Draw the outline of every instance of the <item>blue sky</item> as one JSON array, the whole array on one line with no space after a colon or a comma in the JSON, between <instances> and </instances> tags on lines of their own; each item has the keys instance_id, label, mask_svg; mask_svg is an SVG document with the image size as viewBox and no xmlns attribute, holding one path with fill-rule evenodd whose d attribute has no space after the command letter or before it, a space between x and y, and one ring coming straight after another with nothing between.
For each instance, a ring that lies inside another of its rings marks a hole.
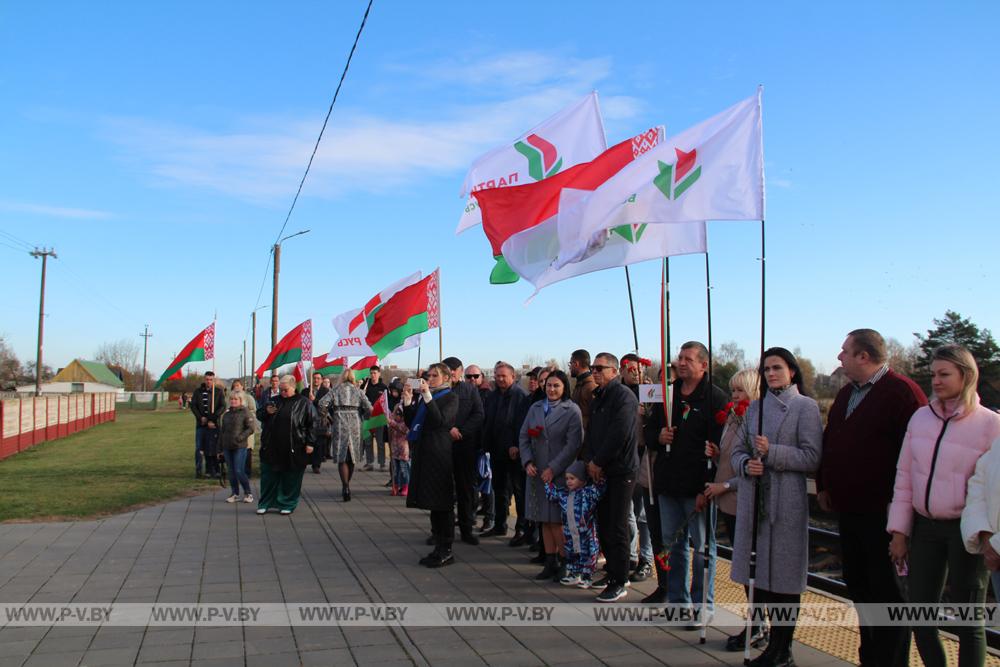
<instances>
[{"instance_id":1,"label":"blue sky","mask_svg":"<svg viewBox=\"0 0 1000 667\"><path fill-rule=\"evenodd\" d=\"M994 3L606 3L407 3L376 1L320 150L286 232L312 231L283 245L279 334L311 316L319 351L335 341L331 318L413 270L441 267L445 352L479 364L566 356L577 346L623 353L633 348L623 270L601 272L548 287L526 307L529 285L489 286L489 245L479 229L452 234L464 204L457 193L473 158L527 129L592 89L599 90L609 145L659 123L672 135L748 96L763 83L768 209L768 344L801 348L820 368L831 371L845 331L868 325L907 344L950 308L997 332L1000 327L996 296L996 156L1000 151L998 8ZM76 3L4 4L0 17L0 231L59 252L49 268L45 362L60 368L75 357L91 357L102 342L137 337L150 324L150 370L157 375L190 337L218 315L218 370L234 374L274 238L291 203L366 3ZM759 226L753 223L711 222L714 342L736 341L749 352L759 346ZM40 265L0 233L0 254L8 281L0 330L22 358L34 358ZM673 339L706 338L703 256L672 259ZM658 356L659 268L655 261L632 268L641 354ZM266 355L270 313L260 311L258 359ZM413 364L416 353L390 356L390 363ZM269 280L259 303L270 304ZM424 346L436 353L436 334Z\"/></svg>"}]
</instances>

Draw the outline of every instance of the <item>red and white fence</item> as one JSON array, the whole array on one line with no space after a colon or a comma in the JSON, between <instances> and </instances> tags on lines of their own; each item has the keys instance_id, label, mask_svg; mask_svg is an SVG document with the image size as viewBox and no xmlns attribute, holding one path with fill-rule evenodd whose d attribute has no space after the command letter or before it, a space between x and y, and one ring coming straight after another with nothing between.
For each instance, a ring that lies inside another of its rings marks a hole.
<instances>
[{"instance_id":1,"label":"red and white fence","mask_svg":"<svg viewBox=\"0 0 1000 667\"><path fill-rule=\"evenodd\" d=\"M0 434L0 460L43 442L58 439L108 421L114 421L116 417L115 393L78 393L76 394L29 396L0 400L0 423L2 427Z\"/></svg>"}]
</instances>

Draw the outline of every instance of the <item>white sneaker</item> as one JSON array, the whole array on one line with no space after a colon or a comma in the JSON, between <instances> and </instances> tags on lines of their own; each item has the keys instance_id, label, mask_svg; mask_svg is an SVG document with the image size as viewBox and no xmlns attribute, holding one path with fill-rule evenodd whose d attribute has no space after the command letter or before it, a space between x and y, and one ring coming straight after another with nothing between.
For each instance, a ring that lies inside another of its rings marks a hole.
<instances>
[{"instance_id":1,"label":"white sneaker","mask_svg":"<svg viewBox=\"0 0 1000 667\"><path fill-rule=\"evenodd\" d=\"M293 511L286 509L281 509L279 513L284 516L291 515Z\"/></svg>"},{"instance_id":2,"label":"white sneaker","mask_svg":"<svg viewBox=\"0 0 1000 667\"><path fill-rule=\"evenodd\" d=\"M579 585L581 580L579 575L570 575L568 574L559 580L559 583L566 586L572 586Z\"/></svg>"},{"instance_id":3,"label":"white sneaker","mask_svg":"<svg viewBox=\"0 0 1000 667\"><path fill-rule=\"evenodd\" d=\"M590 589L593 585L593 580L589 577L580 577L576 587L583 589Z\"/></svg>"},{"instance_id":4,"label":"white sneaker","mask_svg":"<svg viewBox=\"0 0 1000 667\"><path fill-rule=\"evenodd\" d=\"M256 514L261 515L263 515L267 513L267 508L259 508L256 510Z\"/></svg>"},{"instance_id":5,"label":"white sneaker","mask_svg":"<svg viewBox=\"0 0 1000 667\"><path fill-rule=\"evenodd\" d=\"M233 503L237 502L238 498L238 496L234 494L227 498L226 501L228 503Z\"/></svg>"},{"instance_id":6,"label":"white sneaker","mask_svg":"<svg viewBox=\"0 0 1000 667\"><path fill-rule=\"evenodd\" d=\"M250 494L246 494L248 495L244 496L243 501L245 503L253 503L254 501L254 497Z\"/></svg>"}]
</instances>

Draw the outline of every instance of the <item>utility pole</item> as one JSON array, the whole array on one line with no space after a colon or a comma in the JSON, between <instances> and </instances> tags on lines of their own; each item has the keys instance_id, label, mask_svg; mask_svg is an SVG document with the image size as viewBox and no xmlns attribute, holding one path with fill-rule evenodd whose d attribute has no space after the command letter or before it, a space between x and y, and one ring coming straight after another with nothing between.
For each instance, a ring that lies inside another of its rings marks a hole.
<instances>
[{"instance_id":1,"label":"utility pole","mask_svg":"<svg viewBox=\"0 0 1000 667\"><path fill-rule=\"evenodd\" d=\"M148 339L154 335L149 332L149 325L146 323L144 333L138 335L144 338L143 366L142 375L142 391L147 392L147 367L148 345Z\"/></svg>"},{"instance_id":2,"label":"utility pole","mask_svg":"<svg viewBox=\"0 0 1000 667\"><path fill-rule=\"evenodd\" d=\"M252 321L252 327L251 360L250 374L255 376L256 366L256 311L269 307L265 305L266 306L261 306L253 310L251 315Z\"/></svg>"},{"instance_id":3,"label":"utility pole","mask_svg":"<svg viewBox=\"0 0 1000 667\"><path fill-rule=\"evenodd\" d=\"M247 388L247 383L246 364L247 360L246 349L246 341L244 338L243 343L243 352L241 358L241 377L244 383L244 388Z\"/></svg>"},{"instance_id":4,"label":"utility pole","mask_svg":"<svg viewBox=\"0 0 1000 667\"><path fill-rule=\"evenodd\" d=\"M282 238L273 246L272 250L274 255L273 268L272 316L271 323L271 348L272 350L277 346L278 320L278 296L280 265L281 243L291 238L308 233L311 230L303 230Z\"/></svg>"},{"instance_id":5,"label":"utility pole","mask_svg":"<svg viewBox=\"0 0 1000 667\"><path fill-rule=\"evenodd\" d=\"M45 296L47 257L52 256L55 260L57 256L53 248L39 250L37 248L29 254L36 258L41 257L42 263L40 297L36 359L36 386L35 395L40 397L41 391L41 382L43 363L44 300Z\"/></svg>"}]
</instances>

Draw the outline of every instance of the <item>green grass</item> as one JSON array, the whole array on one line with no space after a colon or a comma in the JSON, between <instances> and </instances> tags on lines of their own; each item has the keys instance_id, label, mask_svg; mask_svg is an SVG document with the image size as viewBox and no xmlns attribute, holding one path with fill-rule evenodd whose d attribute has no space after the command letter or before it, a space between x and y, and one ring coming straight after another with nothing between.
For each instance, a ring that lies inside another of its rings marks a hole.
<instances>
[{"instance_id":1,"label":"green grass","mask_svg":"<svg viewBox=\"0 0 1000 667\"><path fill-rule=\"evenodd\" d=\"M218 484L217 480L195 480L193 456L194 420L190 412L174 408L155 411L135 410L118 410L117 421L95 426L88 430L54 441L37 445L0 462L0 487L2 494L0 505L0 521L90 517L117 513L129 508L163 501L195 493Z\"/></svg>"}]
</instances>

